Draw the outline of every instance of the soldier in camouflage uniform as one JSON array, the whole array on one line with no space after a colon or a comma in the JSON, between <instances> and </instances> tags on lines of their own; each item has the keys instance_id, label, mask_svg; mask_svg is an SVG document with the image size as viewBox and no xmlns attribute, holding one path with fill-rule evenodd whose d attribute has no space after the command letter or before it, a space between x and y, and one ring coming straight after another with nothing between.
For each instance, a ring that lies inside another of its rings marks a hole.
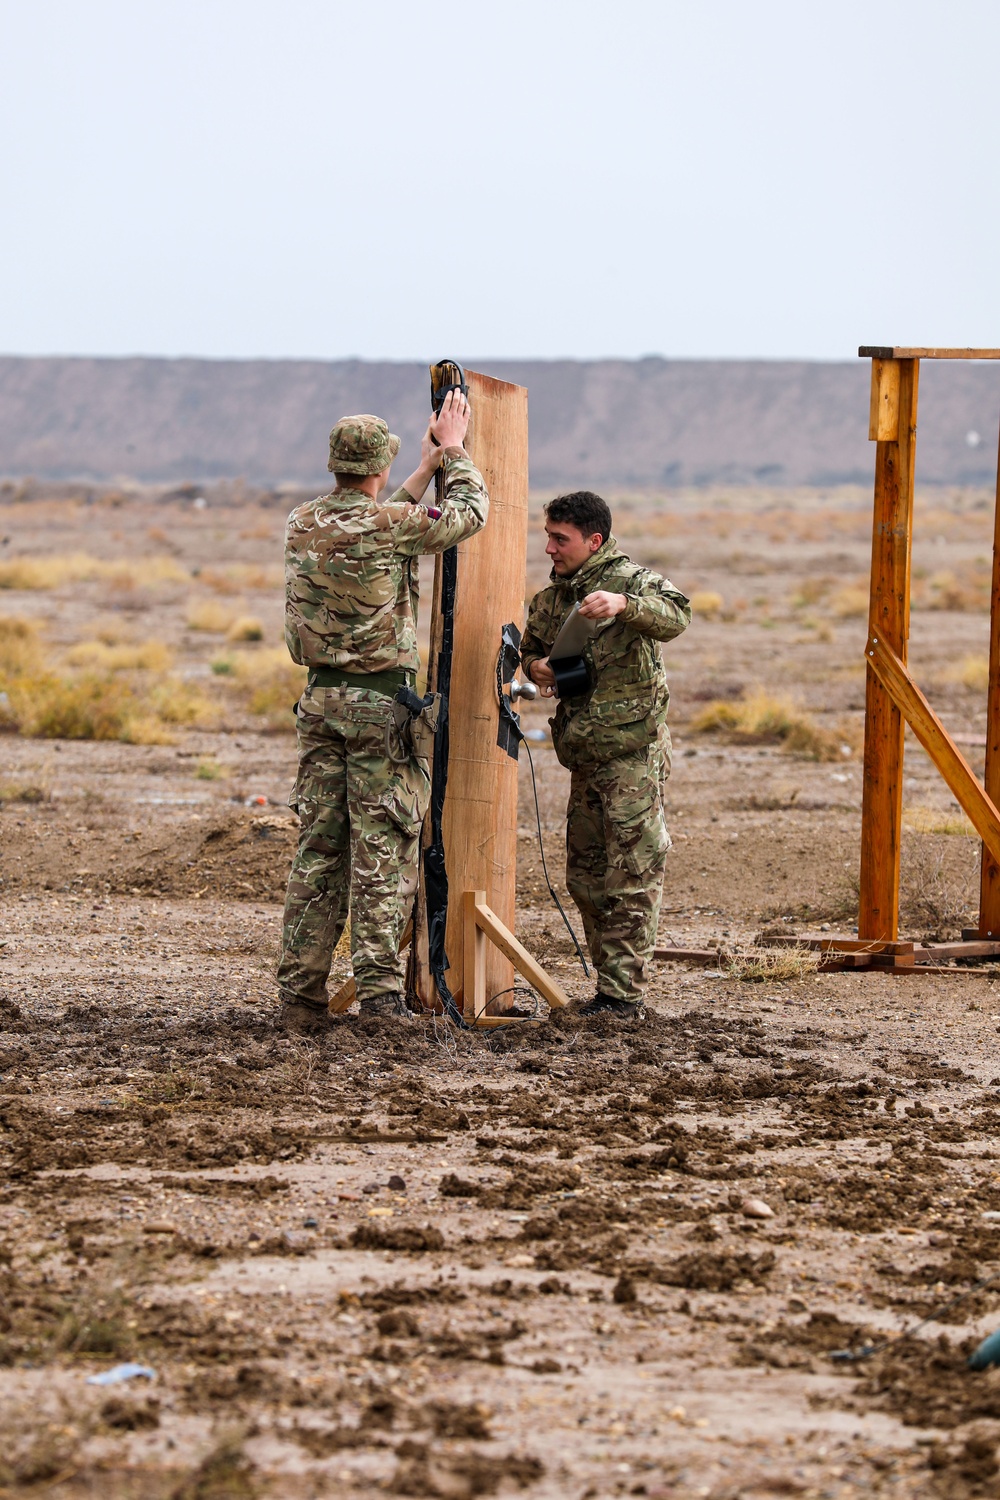
<instances>
[{"instance_id":1,"label":"soldier in camouflage uniform","mask_svg":"<svg viewBox=\"0 0 1000 1500\"><path fill-rule=\"evenodd\" d=\"M552 560L551 583L532 598L522 645L522 666L545 696L555 696L556 680L547 655L574 603L597 627L584 652L589 683L578 696L561 698L551 725L557 757L573 773L567 811L567 886L580 911L597 976L597 995L581 1009L585 1015L603 1011L640 1019L656 935L669 836L664 818L663 791L671 763L671 742L666 720L669 696L659 643L679 635L691 621L690 601L669 582L621 554L611 532L611 514L604 500L588 491L558 497L546 507L547 553Z\"/></svg>"},{"instance_id":2,"label":"soldier in camouflage uniform","mask_svg":"<svg viewBox=\"0 0 1000 1500\"><path fill-rule=\"evenodd\" d=\"M366 414L342 419L331 432L329 467L336 477L336 490L294 510L287 522L285 639L292 658L310 669L307 686L297 707L299 769L291 801L302 827L287 890L278 981L285 1029L310 1032L330 1025L326 987L333 954L350 912L353 971L362 1013L406 1016L399 945L410 899L415 891L419 835L429 796L430 725L416 724L411 753L401 752L393 717L394 697L402 686L412 686L419 664L416 635L417 555L443 551L483 528L489 499L481 476L462 446L470 418L467 400L454 391L424 435L420 466L389 499L381 499L400 442L380 419ZM419 503L439 464L444 466L444 498L441 511Z\"/></svg>"}]
</instances>

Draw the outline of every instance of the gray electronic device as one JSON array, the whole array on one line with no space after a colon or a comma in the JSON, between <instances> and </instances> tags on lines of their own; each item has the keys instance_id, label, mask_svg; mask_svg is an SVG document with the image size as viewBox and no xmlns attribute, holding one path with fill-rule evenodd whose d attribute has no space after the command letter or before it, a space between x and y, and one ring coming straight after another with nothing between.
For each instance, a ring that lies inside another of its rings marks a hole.
<instances>
[{"instance_id":1,"label":"gray electronic device","mask_svg":"<svg viewBox=\"0 0 1000 1500\"><path fill-rule=\"evenodd\" d=\"M556 680L556 690L559 697L576 697L586 692L591 685L590 674L582 652L597 630L598 622L581 616L579 603L573 605L572 609L557 635L549 654L548 660Z\"/></svg>"},{"instance_id":2,"label":"gray electronic device","mask_svg":"<svg viewBox=\"0 0 1000 1500\"><path fill-rule=\"evenodd\" d=\"M549 661L581 656L586 645L596 632L598 622L581 616L579 603L575 603L557 635L549 654Z\"/></svg>"}]
</instances>

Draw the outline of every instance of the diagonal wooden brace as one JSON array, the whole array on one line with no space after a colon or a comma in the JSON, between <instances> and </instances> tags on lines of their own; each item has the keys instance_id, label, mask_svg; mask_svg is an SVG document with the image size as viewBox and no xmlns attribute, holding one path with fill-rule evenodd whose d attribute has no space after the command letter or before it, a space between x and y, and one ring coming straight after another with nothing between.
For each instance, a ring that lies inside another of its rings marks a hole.
<instances>
[{"instance_id":1,"label":"diagonal wooden brace","mask_svg":"<svg viewBox=\"0 0 1000 1500\"><path fill-rule=\"evenodd\" d=\"M984 845L994 860L1000 863L1000 812L992 801L895 651L873 632L866 646L866 657L872 669L972 823Z\"/></svg>"},{"instance_id":2,"label":"diagonal wooden brace","mask_svg":"<svg viewBox=\"0 0 1000 1500\"><path fill-rule=\"evenodd\" d=\"M503 1024L507 1018L488 1016L486 1008L491 997L487 994L486 975L486 943L488 939L513 963L514 967L547 1002L551 1008L563 1008L570 1002L560 986L549 975L487 905L485 891L465 891L462 897L464 958L463 1016L466 1023L480 1025Z\"/></svg>"}]
</instances>

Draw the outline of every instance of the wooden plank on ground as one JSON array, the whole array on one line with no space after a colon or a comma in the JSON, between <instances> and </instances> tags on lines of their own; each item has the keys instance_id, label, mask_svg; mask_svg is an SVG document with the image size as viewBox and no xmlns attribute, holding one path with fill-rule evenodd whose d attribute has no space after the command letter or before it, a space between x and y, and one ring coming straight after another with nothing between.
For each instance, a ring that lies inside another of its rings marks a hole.
<instances>
[{"instance_id":1,"label":"wooden plank on ground","mask_svg":"<svg viewBox=\"0 0 1000 1500\"><path fill-rule=\"evenodd\" d=\"M881 636L873 633L869 640L867 651L870 666L895 703L973 825L993 859L1000 863L1000 813L975 776L971 768L893 649Z\"/></svg>"},{"instance_id":2,"label":"wooden plank on ground","mask_svg":"<svg viewBox=\"0 0 1000 1500\"><path fill-rule=\"evenodd\" d=\"M654 949L653 955L654 959L667 962L676 962L709 967L721 963L721 956L719 950L691 949L676 947L662 947Z\"/></svg>"}]
</instances>

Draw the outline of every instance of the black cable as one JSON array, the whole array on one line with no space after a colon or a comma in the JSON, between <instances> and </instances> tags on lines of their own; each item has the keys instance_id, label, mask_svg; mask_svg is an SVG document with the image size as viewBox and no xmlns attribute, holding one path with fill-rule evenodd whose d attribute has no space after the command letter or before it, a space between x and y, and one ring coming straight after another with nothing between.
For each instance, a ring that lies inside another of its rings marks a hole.
<instances>
[{"instance_id":1,"label":"black cable","mask_svg":"<svg viewBox=\"0 0 1000 1500\"><path fill-rule=\"evenodd\" d=\"M845 1350L831 1351L829 1356L833 1362L858 1362L872 1357L904 1339L912 1337L922 1328L953 1308L973 1294L1000 1279L1000 1270L980 1280L948 1302L933 1309L931 1313L897 1336L887 1338L878 1344L868 1345L856 1352Z\"/></svg>"},{"instance_id":2,"label":"black cable","mask_svg":"<svg viewBox=\"0 0 1000 1500\"><path fill-rule=\"evenodd\" d=\"M534 802L539 849L544 878L550 895L568 931L587 978L591 977L587 962L577 937L549 877L545 855L536 778L530 746L526 738L522 738L528 755Z\"/></svg>"}]
</instances>

